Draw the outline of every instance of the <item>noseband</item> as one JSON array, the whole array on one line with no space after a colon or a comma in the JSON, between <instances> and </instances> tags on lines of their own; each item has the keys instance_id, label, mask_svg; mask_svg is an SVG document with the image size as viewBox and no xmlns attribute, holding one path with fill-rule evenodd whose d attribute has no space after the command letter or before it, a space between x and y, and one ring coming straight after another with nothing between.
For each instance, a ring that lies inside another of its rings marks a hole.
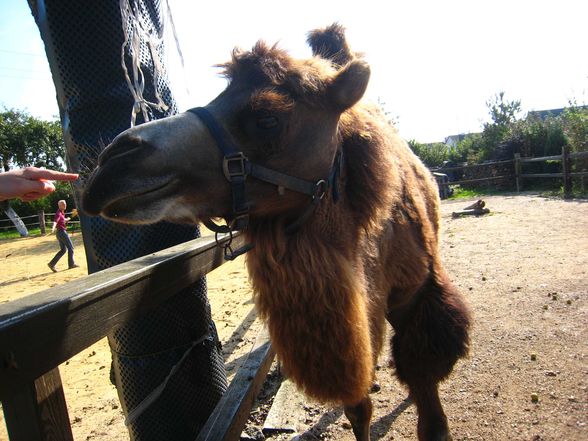
<instances>
[{"instance_id":1,"label":"noseband","mask_svg":"<svg viewBox=\"0 0 588 441\"><path fill-rule=\"evenodd\" d=\"M206 108L198 107L187 110L197 116L204 123L215 142L224 155L222 168L224 175L231 185L232 193L232 213L230 218L226 219L226 225L219 225L210 220L203 221L204 225L217 234L228 234L232 236L233 232L245 230L249 223L249 211L252 205L246 198L245 186L248 176L277 186L280 194L287 189L310 196L311 200L307 209L294 221L286 227L286 233L293 233L308 219L318 204L324 197L331 186L333 188L334 201L338 199L337 185L332 185L337 181L341 166L341 154L338 153L329 177L314 182L305 180L282 173L251 162L234 144L229 133L216 121L214 117ZM247 244L236 250L230 249L230 239L225 249L225 259L232 260L252 249L253 244Z\"/></svg>"}]
</instances>

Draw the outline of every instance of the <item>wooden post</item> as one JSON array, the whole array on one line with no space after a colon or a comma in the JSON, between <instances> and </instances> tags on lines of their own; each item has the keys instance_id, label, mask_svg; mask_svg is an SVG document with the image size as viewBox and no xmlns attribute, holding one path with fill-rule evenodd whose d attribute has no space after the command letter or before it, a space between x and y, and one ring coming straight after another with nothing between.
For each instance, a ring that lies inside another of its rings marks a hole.
<instances>
[{"instance_id":1,"label":"wooden post","mask_svg":"<svg viewBox=\"0 0 588 441\"><path fill-rule=\"evenodd\" d=\"M10 441L73 441L70 422L58 367L50 371L7 399L3 399L2 403Z\"/></svg>"},{"instance_id":2,"label":"wooden post","mask_svg":"<svg viewBox=\"0 0 588 441\"><path fill-rule=\"evenodd\" d=\"M568 145L564 145L562 148L562 165L563 183L564 199L570 199L572 196L572 189L571 168L571 164Z\"/></svg>"},{"instance_id":3,"label":"wooden post","mask_svg":"<svg viewBox=\"0 0 588 441\"><path fill-rule=\"evenodd\" d=\"M515 153L514 156L514 163L515 175L516 189L517 193L519 193L521 189L521 170L520 153Z\"/></svg>"},{"instance_id":4,"label":"wooden post","mask_svg":"<svg viewBox=\"0 0 588 441\"><path fill-rule=\"evenodd\" d=\"M44 210L42 210L38 212L39 223L40 229L41 234L44 235L46 234L46 228L45 215Z\"/></svg>"}]
</instances>

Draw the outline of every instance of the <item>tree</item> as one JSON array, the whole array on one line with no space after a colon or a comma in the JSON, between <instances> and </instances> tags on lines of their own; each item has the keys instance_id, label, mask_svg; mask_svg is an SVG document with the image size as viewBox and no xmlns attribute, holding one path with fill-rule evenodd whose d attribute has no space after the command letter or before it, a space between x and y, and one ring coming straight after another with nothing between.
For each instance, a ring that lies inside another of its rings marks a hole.
<instances>
[{"instance_id":1,"label":"tree","mask_svg":"<svg viewBox=\"0 0 588 441\"><path fill-rule=\"evenodd\" d=\"M492 124L497 126L506 127L515 122L517 118L517 114L521 112L521 100L510 101L506 100L504 91L501 91L492 98L492 99L486 102L492 121Z\"/></svg>"},{"instance_id":2,"label":"tree","mask_svg":"<svg viewBox=\"0 0 588 441\"><path fill-rule=\"evenodd\" d=\"M408 145L412 150L423 162L428 167L440 167L448 159L449 147L443 143L429 143L431 144L420 143L415 140L409 140Z\"/></svg>"},{"instance_id":3,"label":"tree","mask_svg":"<svg viewBox=\"0 0 588 441\"><path fill-rule=\"evenodd\" d=\"M0 115L0 166L5 172L16 166L23 167L32 165L60 170L64 170L64 155L65 149L59 121L44 121L33 117L22 111L11 109L5 109Z\"/></svg>"},{"instance_id":4,"label":"tree","mask_svg":"<svg viewBox=\"0 0 588 441\"><path fill-rule=\"evenodd\" d=\"M490 123L484 123L481 138L479 143L477 143L478 150L470 152L468 159L474 162L481 162L488 160L495 159L498 146L509 137L511 126L517 121L517 116L521 111L521 104L520 100L509 101L505 97L505 92L501 91L486 103L491 119Z\"/></svg>"},{"instance_id":5,"label":"tree","mask_svg":"<svg viewBox=\"0 0 588 441\"><path fill-rule=\"evenodd\" d=\"M579 106L573 99L568 107L564 110L562 118L563 120L563 129L571 147L571 150L575 152L588 151L588 106Z\"/></svg>"}]
</instances>

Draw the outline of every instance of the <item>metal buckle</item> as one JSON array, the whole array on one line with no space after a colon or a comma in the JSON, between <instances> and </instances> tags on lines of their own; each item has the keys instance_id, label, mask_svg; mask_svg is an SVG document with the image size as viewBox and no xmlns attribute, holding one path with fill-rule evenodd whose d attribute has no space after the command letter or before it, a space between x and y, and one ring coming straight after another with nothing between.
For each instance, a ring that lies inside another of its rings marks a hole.
<instances>
[{"instance_id":1,"label":"metal buckle","mask_svg":"<svg viewBox=\"0 0 588 441\"><path fill-rule=\"evenodd\" d=\"M313 200L318 199L318 200L322 200L326 194L326 193L328 189L328 182L325 180L319 180L315 185L315 189L313 194L312 196Z\"/></svg>"},{"instance_id":2,"label":"metal buckle","mask_svg":"<svg viewBox=\"0 0 588 441\"><path fill-rule=\"evenodd\" d=\"M248 159L242 152L236 152L229 156L225 156L223 160L223 172L227 180L231 183L232 178L240 176L245 179L247 176L247 170L246 166Z\"/></svg>"},{"instance_id":3,"label":"metal buckle","mask_svg":"<svg viewBox=\"0 0 588 441\"><path fill-rule=\"evenodd\" d=\"M238 215L232 219L232 220L229 225L229 229L236 231L241 231L247 228L249 221L249 215L250 214L246 213L244 214Z\"/></svg>"}]
</instances>

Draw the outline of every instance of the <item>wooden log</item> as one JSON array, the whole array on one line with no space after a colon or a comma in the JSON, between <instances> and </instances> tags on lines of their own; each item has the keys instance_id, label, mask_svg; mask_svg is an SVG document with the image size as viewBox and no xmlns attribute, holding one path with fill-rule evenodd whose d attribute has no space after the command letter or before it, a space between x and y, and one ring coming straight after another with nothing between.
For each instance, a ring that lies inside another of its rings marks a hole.
<instances>
[{"instance_id":1,"label":"wooden log","mask_svg":"<svg viewBox=\"0 0 588 441\"><path fill-rule=\"evenodd\" d=\"M482 199L478 200L474 203L464 208L464 210L482 209L485 205L485 203Z\"/></svg>"},{"instance_id":2,"label":"wooden log","mask_svg":"<svg viewBox=\"0 0 588 441\"><path fill-rule=\"evenodd\" d=\"M478 209L464 210L452 213L452 218L457 218L463 216L467 216L471 215L478 216L487 214L491 211L487 208L481 208L483 209Z\"/></svg>"}]
</instances>

